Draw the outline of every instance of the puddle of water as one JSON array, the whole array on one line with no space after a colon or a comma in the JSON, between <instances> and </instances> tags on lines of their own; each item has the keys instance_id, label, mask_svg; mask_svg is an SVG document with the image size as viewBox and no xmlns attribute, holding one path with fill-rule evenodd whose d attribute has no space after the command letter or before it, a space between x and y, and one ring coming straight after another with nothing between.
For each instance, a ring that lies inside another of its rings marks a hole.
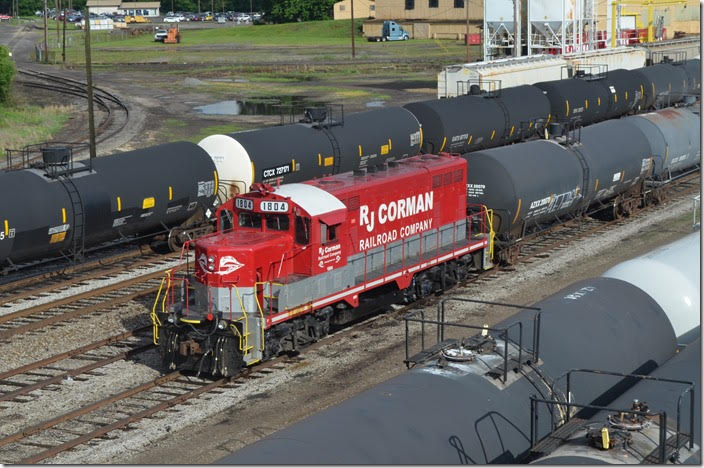
<instances>
[{"instance_id":1,"label":"puddle of water","mask_svg":"<svg viewBox=\"0 0 704 468\"><path fill-rule=\"evenodd\" d=\"M229 100L217 102L212 104L194 107L197 112L208 115L277 115L294 113L299 114L303 112L304 108L309 107L321 106L325 104L309 101L304 97L296 96L280 96L278 97L243 100Z\"/></svg>"},{"instance_id":2,"label":"puddle of water","mask_svg":"<svg viewBox=\"0 0 704 468\"><path fill-rule=\"evenodd\" d=\"M219 78L215 78L211 79L207 79L204 81L211 82L219 82L238 83L248 83L249 81L250 80L243 79L239 79Z\"/></svg>"},{"instance_id":3,"label":"puddle of water","mask_svg":"<svg viewBox=\"0 0 704 468\"><path fill-rule=\"evenodd\" d=\"M386 102L382 100L379 100L375 101L371 101L366 103L366 107L384 107L385 103Z\"/></svg>"}]
</instances>

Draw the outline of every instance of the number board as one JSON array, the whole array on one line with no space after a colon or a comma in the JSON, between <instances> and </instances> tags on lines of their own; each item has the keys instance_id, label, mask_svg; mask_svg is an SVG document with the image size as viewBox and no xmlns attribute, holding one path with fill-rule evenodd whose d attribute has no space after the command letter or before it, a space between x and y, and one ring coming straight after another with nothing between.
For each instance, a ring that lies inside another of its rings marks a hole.
<instances>
[{"instance_id":1,"label":"number board","mask_svg":"<svg viewBox=\"0 0 704 468\"><path fill-rule=\"evenodd\" d=\"M235 204L236 208L246 210L253 210L254 206L253 201L249 199L243 198L236 198L235 200Z\"/></svg>"},{"instance_id":2,"label":"number board","mask_svg":"<svg viewBox=\"0 0 704 468\"><path fill-rule=\"evenodd\" d=\"M284 213L288 212L289 208L288 202L278 201L262 201L260 204L260 211L265 212Z\"/></svg>"}]
</instances>

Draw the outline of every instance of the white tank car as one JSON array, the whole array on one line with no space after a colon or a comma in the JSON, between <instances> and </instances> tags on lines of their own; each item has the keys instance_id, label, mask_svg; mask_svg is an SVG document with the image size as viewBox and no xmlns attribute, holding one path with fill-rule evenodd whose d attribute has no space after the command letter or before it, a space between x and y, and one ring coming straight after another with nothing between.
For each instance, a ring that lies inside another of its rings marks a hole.
<instances>
[{"instance_id":1,"label":"white tank car","mask_svg":"<svg viewBox=\"0 0 704 468\"><path fill-rule=\"evenodd\" d=\"M662 308L668 316L678 338L700 325L700 230L681 239L666 245L647 254L619 264L606 271L602 276L624 280L638 287L650 295Z\"/></svg>"}]
</instances>

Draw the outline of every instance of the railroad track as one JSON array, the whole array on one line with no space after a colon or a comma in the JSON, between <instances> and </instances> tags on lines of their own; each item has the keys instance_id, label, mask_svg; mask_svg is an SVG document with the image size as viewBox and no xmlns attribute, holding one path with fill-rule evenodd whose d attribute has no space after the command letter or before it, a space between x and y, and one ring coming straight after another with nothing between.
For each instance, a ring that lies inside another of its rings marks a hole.
<instances>
[{"instance_id":1,"label":"railroad track","mask_svg":"<svg viewBox=\"0 0 704 468\"><path fill-rule=\"evenodd\" d=\"M101 279L106 285L96 287L87 291L79 291L75 294L71 294L39 304L33 305L0 315L0 342L6 342L11 340L19 334L31 332L45 332L47 328L64 326L67 322L97 314L116 313L115 308L135 300L150 298L157 291L166 270L175 268L173 264L163 266L169 259L160 258L139 264L141 269L147 266L158 267L156 270L121 280L115 280L119 273L123 273L124 268L116 268L109 274L93 273L100 276L91 279ZM74 286L81 289L85 284L79 284ZM49 292L42 292L46 297ZM9 303L3 305L7 307Z\"/></svg>"},{"instance_id":2,"label":"railroad track","mask_svg":"<svg viewBox=\"0 0 704 468\"><path fill-rule=\"evenodd\" d=\"M20 305L22 301L34 300L38 296L48 296L49 294L61 292L69 289L77 284L84 284L97 278L112 276L120 274L130 269L148 268L163 263L178 259L178 254L163 255L134 249L116 255L70 266L61 270L24 278L0 285L0 315L6 309Z\"/></svg>"},{"instance_id":3,"label":"railroad track","mask_svg":"<svg viewBox=\"0 0 704 468\"><path fill-rule=\"evenodd\" d=\"M111 438L110 432L121 429L126 430L140 419L157 417L158 413L207 394L217 394L227 389L242 386L246 381L286 368L288 364L303 362L307 358L303 355L298 357L282 356L259 365L234 378L213 380L197 378L180 372L170 373L119 392L83 407L65 413L43 422L27 427L0 440L0 460L7 463L36 463L98 438ZM518 260L525 263L549 255L585 237L595 236L617 225L622 225L648 215L656 206L642 209L629 218L606 221L585 218L573 221L537 236ZM106 362L120 360L135 352L130 348L108 356L102 356L89 364L72 370L63 369L40 380L0 396L4 404L22 404L16 400L19 395L27 395L36 390L49 388L68 377L92 379L92 372ZM307 353L318 346L331 344L369 328L382 327L387 322L397 320L412 308L431 307L440 299L429 296L406 307L362 321L353 327L344 329L306 347L303 351ZM674 197L661 204L665 206L699 190L698 174L682 179ZM464 287L474 282L490 281L511 273L511 269L499 268L479 274L459 284ZM0 375L0 379L6 380L12 376L50 364L45 360ZM78 357L84 349L68 353ZM89 349L97 349L99 345L93 344ZM147 352L150 345L144 345ZM134 331L135 335L143 330Z\"/></svg>"},{"instance_id":4,"label":"railroad track","mask_svg":"<svg viewBox=\"0 0 704 468\"><path fill-rule=\"evenodd\" d=\"M96 127L96 143L102 142L120 133L129 122L129 108L119 97L101 88L93 86L93 101L104 113L103 117ZM17 83L28 88L41 89L81 98L87 99L88 88L86 83L72 79L24 68L17 71L23 78L14 80ZM76 143L86 142L86 139Z\"/></svg>"}]
</instances>

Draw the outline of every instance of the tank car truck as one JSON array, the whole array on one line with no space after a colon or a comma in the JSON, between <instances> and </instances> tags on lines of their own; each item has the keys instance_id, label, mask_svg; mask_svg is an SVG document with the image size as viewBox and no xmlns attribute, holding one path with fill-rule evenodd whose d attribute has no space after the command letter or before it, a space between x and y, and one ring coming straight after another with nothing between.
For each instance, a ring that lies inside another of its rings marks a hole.
<instances>
[{"instance_id":1,"label":"tank car truck","mask_svg":"<svg viewBox=\"0 0 704 468\"><path fill-rule=\"evenodd\" d=\"M335 328L377 311L391 303L408 302L455 284L471 270L491 268L492 229L486 222L492 216L484 206L468 207L465 194L466 160L449 154L423 155L390 164L277 187L257 182L249 192L231 199L216 209L217 232L194 241L195 260L178 276L168 274L152 310L155 342L159 345L164 366L171 369L190 369L215 375L232 376L245 367L316 340Z\"/></svg>"}]
</instances>

